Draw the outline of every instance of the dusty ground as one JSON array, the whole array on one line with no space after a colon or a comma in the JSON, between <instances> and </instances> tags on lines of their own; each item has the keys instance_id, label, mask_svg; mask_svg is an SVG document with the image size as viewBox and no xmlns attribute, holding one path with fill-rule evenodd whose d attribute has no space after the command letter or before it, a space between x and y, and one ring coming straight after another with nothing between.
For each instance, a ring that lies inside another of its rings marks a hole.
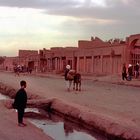
<instances>
[{"instance_id":1,"label":"dusty ground","mask_svg":"<svg viewBox=\"0 0 140 140\"><path fill-rule=\"evenodd\" d=\"M8 85L18 89L19 87L19 81L22 80L26 80L28 85L27 90L27 92L29 92L40 95L41 97L48 98L55 97L63 99L67 101L83 105L97 112L114 117L122 121L126 121L131 122L131 124L140 129L140 109L139 111L140 103L140 91L139 93L140 87L126 86L116 84L110 84L109 80L110 80L114 83L114 82L118 83L123 82L114 79L104 78L99 78L99 81L95 80L95 78L88 77L89 80L83 80L82 83L82 91L80 92L70 91L72 92L67 92L65 88L65 83L64 79L60 76L52 76L48 75L47 77L38 77L30 75L26 76L21 75L20 77L15 76L14 74L8 73L4 73L0 72L0 82L2 82ZM139 82L133 81L127 82L125 84L140 85Z\"/></svg>"},{"instance_id":2,"label":"dusty ground","mask_svg":"<svg viewBox=\"0 0 140 140\"><path fill-rule=\"evenodd\" d=\"M30 123L25 120L25 123L28 125L25 127L19 127L17 124L17 115L15 111L16 110L9 110L5 108L1 102L0 103L0 140L33 140L31 139L38 140L53 140L47 136L43 133L42 132L41 130L35 127Z\"/></svg>"}]
</instances>

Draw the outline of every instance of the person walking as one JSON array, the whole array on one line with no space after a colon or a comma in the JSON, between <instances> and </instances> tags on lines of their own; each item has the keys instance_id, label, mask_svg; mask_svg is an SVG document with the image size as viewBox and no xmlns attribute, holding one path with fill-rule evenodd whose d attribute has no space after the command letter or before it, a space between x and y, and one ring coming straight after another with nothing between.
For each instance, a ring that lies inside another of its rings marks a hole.
<instances>
[{"instance_id":1,"label":"person walking","mask_svg":"<svg viewBox=\"0 0 140 140\"><path fill-rule=\"evenodd\" d=\"M70 89L72 81L68 78L68 74L71 68L71 66L70 65L66 65L65 75L63 76L65 76L66 86L67 90L70 91Z\"/></svg>"},{"instance_id":2,"label":"person walking","mask_svg":"<svg viewBox=\"0 0 140 140\"><path fill-rule=\"evenodd\" d=\"M122 80L126 80L125 79L127 80L127 77L126 66L127 65L123 64L122 73Z\"/></svg>"},{"instance_id":3,"label":"person walking","mask_svg":"<svg viewBox=\"0 0 140 140\"><path fill-rule=\"evenodd\" d=\"M135 77L138 78L139 76L139 64L138 62L135 66Z\"/></svg>"},{"instance_id":4,"label":"person walking","mask_svg":"<svg viewBox=\"0 0 140 140\"><path fill-rule=\"evenodd\" d=\"M23 122L24 112L26 107L27 101L27 94L25 90L26 86L26 81L20 81L20 85L21 87L16 94L15 99L13 105L14 108L17 109L18 119L18 126L21 126L22 127L27 125L24 123Z\"/></svg>"},{"instance_id":5,"label":"person walking","mask_svg":"<svg viewBox=\"0 0 140 140\"><path fill-rule=\"evenodd\" d=\"M128 81L131 81L132 80L133 72L133 68L131 64L129 64L128 69Z\"/></svg>"}]
</instances>

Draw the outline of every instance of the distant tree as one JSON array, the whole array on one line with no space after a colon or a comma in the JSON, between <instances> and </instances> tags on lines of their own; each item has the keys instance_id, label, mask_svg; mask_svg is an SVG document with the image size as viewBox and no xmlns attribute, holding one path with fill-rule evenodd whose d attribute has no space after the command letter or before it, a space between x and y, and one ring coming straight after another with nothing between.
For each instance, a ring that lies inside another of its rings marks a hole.
<instances>
[{"instance_id":1,"label":"distant tree","mask_svg":"<svg viewBox=\"0 0 140 140\"><path fill-rule=\"evenodd\" d=\"M113 39L109 39L108 42L108 43L112 44L113 43Z\"/></svg>"},{"instance_id":2,"label":"distant tree","mask_svg":"<svg viewBox=\"0 0 140 140\"><path fill-rule=\"evenodd\" d=\"M111 44L116 43L124 44L126 42L122 40L124 39L116 38L115 39L111 38L113 39L109 39L107 42Z\"/></svg>"},{"instance_id":3,"label":"distant tree","mask_svg":"<svg viewBox=\"0 0 140 140\"><path fill-rule=\"evenodd\" d=\"M91 41L94 41L94 37L92 35L91 37Z\"/></svg>"},{"instance_id":4,"label":"distant tree","mask_svg":"<svg viewBox=\"0 0 140 140\"><path fill-rule=\"evenodd\" d=\"M4 63L5 59L4 57L0 57L0 65Z\"/></svg>"},{"instance_id":5,"label":"distant tree","mask_svg":"<svg viewBox=\"0 0 140 140\"><path fill-rule=\"evenodd\" d=\"M116 38L115 37L114 42L120 43L120 42L124 40L120 38Z\"/></svg>"}]
</instances>

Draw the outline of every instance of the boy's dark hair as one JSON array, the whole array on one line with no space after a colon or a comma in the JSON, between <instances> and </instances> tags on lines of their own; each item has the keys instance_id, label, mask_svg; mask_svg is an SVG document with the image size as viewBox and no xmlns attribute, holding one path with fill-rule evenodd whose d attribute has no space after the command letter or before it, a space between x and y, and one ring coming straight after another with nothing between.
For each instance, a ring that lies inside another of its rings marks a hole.
<instances>
[{"instance_id":1,"label":"boy's dark hair","mask_svg":"<svg viewBox=\"0 0 140 140\"><path fill-rule=\"evenodd\" d=\"M21 82L20 80L20 85L23 86L27 85L26 84L26 81L22 80Z\"/></svg>"}]
</instances>

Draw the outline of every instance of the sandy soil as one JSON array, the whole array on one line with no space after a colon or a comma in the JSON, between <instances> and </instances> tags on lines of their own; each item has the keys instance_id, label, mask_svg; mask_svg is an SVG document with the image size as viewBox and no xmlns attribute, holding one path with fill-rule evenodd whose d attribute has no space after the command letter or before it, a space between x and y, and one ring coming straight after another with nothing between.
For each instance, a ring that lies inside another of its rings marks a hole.
<instances>
[{"instance_id":1,"label":"sandy soil","mask_svg":"<svg viewBox=\"0 0 140 140\"><path fill-rule=\"evenodd\" d=\"M140 109L139 111L140 103L140 91L139 93L140 88L138 87L126 86L115 84L111 84L107 81L108 79L103 80L103 78L102 77L101 81L97 81L93 78L88 78L92 80L83 80L82 83L82 90L81 92L75 91L68 92L65 88L65 82L63 78L58 76L56 78L55 76L51 77L48 74L48 77L39 77L30 75L26 76L21 75L20 77L15 76L14 74L8 73L4 73L0 72L0 82L2 82L17 89L19 88L19 81L22 80L26 80L28 85L27 90L27 92L31 92L32 93L37 94L44 98L49 98L56 97L62 99L66 101L71 102L88 107L90 109L94 110L99 113L107 115L113 118L114 117L118 119L119 120L128 122L132 125L138 129L140 129ZM102 82L105 81L107 82Z\"/></svg>"},{"instance_id":2,"label":"sandy soil","mask_svg":"<svg viewBox=\"0 0 140 140\"><path fill-rule=\"evenodd\" d=\"M28 125L25 127L19 127L17 124L17 115L15 111L16 110L11 109L11 110L6 109L2 103L0 101L0 140L33 140L31 139L38 140L53 140L47 136L39 129L34 126L26 120L25 119L25 123Z\"/></svg>"}]
</instances>

